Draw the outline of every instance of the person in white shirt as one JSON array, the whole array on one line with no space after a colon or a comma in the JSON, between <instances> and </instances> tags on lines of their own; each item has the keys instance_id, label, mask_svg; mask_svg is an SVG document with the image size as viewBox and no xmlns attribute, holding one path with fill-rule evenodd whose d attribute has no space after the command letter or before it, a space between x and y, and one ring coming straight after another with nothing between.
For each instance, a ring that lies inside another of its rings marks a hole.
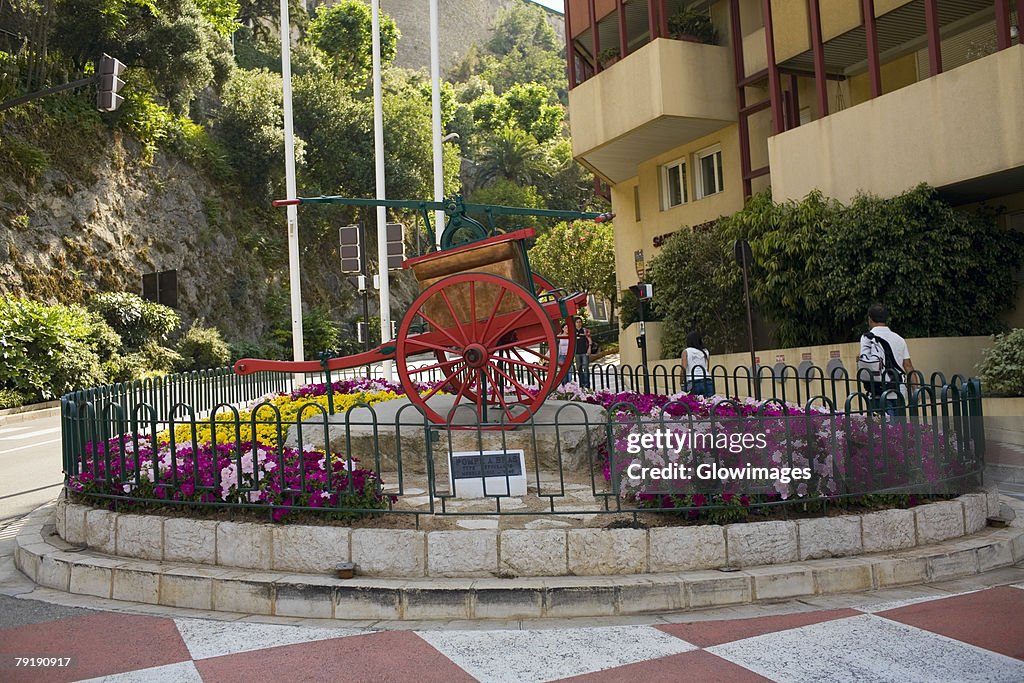
<instances>
[{"instance_id":1,"label":"person in white shirt","mask_svg":"<svg viewBox=\"0 0 1024 683\"><path fill-rule=\"evenodd\" d=\"M562 368L566 361L568 354L568 333L567 324L563 321L561 326L561 330L558 338L557 359L556 372ZM572 381L572 368L570 367L566 380ZM564 384L565 379L562 380Z\"/></svg>"},{"instance_id":2,"label":"person in white shirt","mask_svg":"<svg viewBox=\"0 0 1024 683\"><path fill-rule=\"evenodd\" d=\"M682 354L681 361L685 383L690 393L710 398L714 395L714 386L709 367L709 352L705 347L700 333L696 331L691 331L686 338L687 347Z\"/></svg>"},{"instance_id":3,"label":"person in white shirt","mask_svg":"<svg viewBox=\"0 0 1024 683\"><path fill-rule=\"evenodd\" d=\"M869 331L875 336L885 340L890 346L896 365L902 368L908 379L899 385L899 391L902 396L904 406L908 400L908 386L910 375L914 369L907 344L904 338L891 330L888 326L889 312L886 306L880 303L874 303L868 309L868 319ZM884 353L879 343L863 335L860 340L860 353L862 357L873 355L881 357L884 365ZM895 416L900 401L890 392L886 392L883 405L888 414Z\"/></svg>"}]
</instances>

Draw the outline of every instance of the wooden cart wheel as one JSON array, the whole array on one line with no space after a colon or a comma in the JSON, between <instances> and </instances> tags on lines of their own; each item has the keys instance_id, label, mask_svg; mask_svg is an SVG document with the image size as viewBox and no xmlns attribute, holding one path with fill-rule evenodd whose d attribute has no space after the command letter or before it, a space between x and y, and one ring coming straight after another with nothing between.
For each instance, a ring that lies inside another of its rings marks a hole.
<instances>
[{"instance_id":1,"label":"wooden cart wheel","mask_svg":"<svg viewBox=\"0 0 1024 683\"><path fill-rule=\"evenodd\" d=\"M574 350L576 338L575 325L570 317L566 321L566 333L561 333L561 325L564 320L555 320L556 335L558 345L565 339L567 351L566 358L558 367L558 372L553 386L558 386L563 383L574 361ZM543 304L545 292L556 292L556 287L544 277L534 273L532 276L537 297ZM557 351L554 357L557 362Z\"/></svg>"},{"instance_id":2,"label":"wooden cart wheel","mask_svg":"<svg viewBox=\"0 0 1024 683\"><path fill-rule=\"evenodd\" d=\"M454 387L456 404L465 398L475 405L477 417L481 422L514 424L526 421L542 404L556 381L557 341L553 322L531 292L514 282L489 273L460 273L442 279L427 287L413 303L401 322L396 341L396 354L399 376L409 398L425 412L429 420L437 424L445 424L450 420L429 406L427 400L445 386ZM432 390L421 396L415 387L421 378L428 379L431 371L439 371L444 379ZM436 363L415 367L408 366L410 358L423 354L434 355ZM409 330L421 327L429 331L411 336Z\"/></svg>"},{"instance_id":3,"label":"wooden cart wheel","mask_svg":"<svg viewBox=\"0 0 1024 683\"><path fill-rule=\"evenodd\" d=\"M553 324L556 334L556 351L552 356L557 364L557 347L565 340L567 352L566 357L559 366L552 387L560 386L564 381L574 361L575 333L575 325L571 323L571 317L566 321L566 333L561 332L563 319L554 320ZM547 303L549 296L557 298L558 294L557 288L548 280L542 276L534 273L532 276L536 297L540 303ZM462 389L462 383L459 377L448 377L448 383L452 392L457 392ZM452 360L455 355L446 352L436 351L435 357L439 364ZM475 392L467 388L464 392L465 397L470 400L476 402L477 397Z\"/></svg>"}]
</instances>

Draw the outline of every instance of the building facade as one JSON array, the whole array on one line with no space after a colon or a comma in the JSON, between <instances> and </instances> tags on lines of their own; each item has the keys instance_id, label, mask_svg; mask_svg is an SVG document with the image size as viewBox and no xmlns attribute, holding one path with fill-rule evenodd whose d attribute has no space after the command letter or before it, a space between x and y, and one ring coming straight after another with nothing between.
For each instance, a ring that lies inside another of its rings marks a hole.
<instances>
[{"instance_id":1,"label":"building facade","mask_svg":"<svg viewBox=\"0 0 1024 683\"><path fill-rule=\"evenodd\" d=\"M569 109L574 157L609 183L615 220L616 262L620 290L638 282L639 264L650 260L668 234L739 211L750 194L771 187L775 200L801 199L814 189L846 203L859 191L891 197L924 182L936 186L950 204L968 206L982 201L1008 208L1003 220L1024 230L1024 49L1019 18L1024 14L1024 0L566 0L566 33L570 88ZM636 361L635 329L623 332L623 362ZM658 328L648 325L650 356L659 357ZM703 31L684 32L697 24Z\"/></svg>"}]
</instances>

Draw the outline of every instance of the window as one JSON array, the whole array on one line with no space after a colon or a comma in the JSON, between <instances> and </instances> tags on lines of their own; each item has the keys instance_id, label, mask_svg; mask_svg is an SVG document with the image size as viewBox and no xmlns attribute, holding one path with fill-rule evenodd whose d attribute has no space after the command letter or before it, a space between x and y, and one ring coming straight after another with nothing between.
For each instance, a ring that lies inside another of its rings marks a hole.
<instances>
[{"instance_id":1,"label":"window","mask_svg":"<svg viewBox=\"0 0 1024 683\"><path fill-rule=\"evenodd\" d=\"M637 185L633 187L634 202L634 206L635 222L640 222L641 220L640 195L639 190L639 186Z\"/></svg>"},{"instance_id":2,"label":"window","mask_svg":"<svg viewBox=\"0 0 1024 683\"><path fill-rule=\"evenodd\" d=\"M176 309L178 305L178 270L168 270L160 272L143 274L143 290L142 295L144 299L168 306Z\"/></svg>"},{"instance_id":3,"label":"window","mask_svg":"<svg viewBox=\"0 0 1024 683\"><path fill-rule=\"evenodd\" d=\"M687 202L687 186L686 163L684 159L679 159L661 167L662 183L662 206L664 210L679 206Z\"/></svg>"},{"instance_id":4,"label":"window","mask_svg":"<svg viewBox=\"0 0 1024 683\"><path fill-rule=\"evenodd\" d=\"M698 199L723 191L723 179L721 149L719 145L702 151L696 154L697 175L696 180L696 194Z\"/></svg>"}]
</instances>

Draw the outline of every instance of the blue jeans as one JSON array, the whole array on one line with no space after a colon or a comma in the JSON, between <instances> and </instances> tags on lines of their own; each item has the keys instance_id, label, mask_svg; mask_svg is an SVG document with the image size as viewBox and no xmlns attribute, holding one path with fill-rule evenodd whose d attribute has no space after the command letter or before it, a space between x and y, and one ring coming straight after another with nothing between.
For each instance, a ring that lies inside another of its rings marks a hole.
<instances>
[{"instance_id":1,"label":"blue jeans","mask_svg":"<svg viewBox=\"0 0 1024 683\"><path fill-rule=\"evenodd\" d=\"M575 354L575 363L574 363L579 385L583 388L590 389L589 366L589 354L583 353L585 354Z\"/></svg>"},{"instance_id":2,"label":"blue jeans","mask_svg":"<svg viewBox=\"0 0 1024 683\"><path fill-rule=\"evenodd\" d=\"M714 383L712 377L702 377L704 378L692 379L689 383L689 393L709 398L714 395Z\"/></svg>"}]
</instances>

